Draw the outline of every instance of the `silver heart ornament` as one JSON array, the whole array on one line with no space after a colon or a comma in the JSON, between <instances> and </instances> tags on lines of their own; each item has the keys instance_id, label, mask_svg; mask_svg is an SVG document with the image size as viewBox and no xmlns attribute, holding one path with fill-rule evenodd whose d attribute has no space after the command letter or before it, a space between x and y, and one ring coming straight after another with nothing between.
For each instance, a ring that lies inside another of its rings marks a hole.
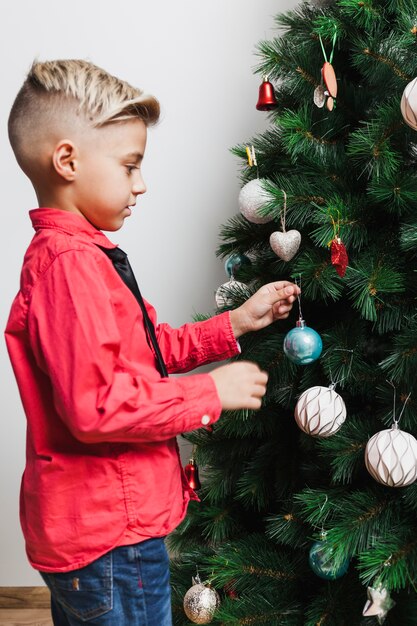
<instances>
[{"instance_id":1,"label":"silver heart ornament","mask_svg":"<svg viewBox=\"0 0 417 626\"><path fill-rule=\"evenodd\" d=\"M288 261L292 259L298 251L301 241L301 235L299 231L295 230L289 230L291 231L284 232L276 231L271 234L270 239L270 245L275 254L283 260Z\"/></svg>"}]
</instances>

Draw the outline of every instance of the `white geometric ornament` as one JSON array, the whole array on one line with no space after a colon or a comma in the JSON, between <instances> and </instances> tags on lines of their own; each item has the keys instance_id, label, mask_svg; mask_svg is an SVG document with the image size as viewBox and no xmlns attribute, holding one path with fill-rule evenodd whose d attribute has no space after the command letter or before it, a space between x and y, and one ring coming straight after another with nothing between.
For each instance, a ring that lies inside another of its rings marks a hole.
<instances>
[{"instance_id":1,"label":"white geometric ornament","mask_svg":"<svg viewBox=\"0 0 417 626\"><path fill-rule=\"evenodd\" d=\"M239 208L244 217L249 221L256 224L264 224L273 220L273 216L268 216L264 217L260 215L258 211L267 203L271 201L271 196L264 190L261 179L253 179L242 187L238 197Z\"/></svg>"},{"instance_id":2,"label":"white geometric ornament","mask_svg":"<svg viewBox=\"0 0 417 626\"><path fill-rule=\"evenodd\" d=\"M395 421L391 428L377 433L368 441L365 451L365 464L368 471L375 480L387 486L394 487L400 487L409 485L415 481L417 477L417 441L414 436L399 429L398 425Z\"/></svg>"},{"instance_id":3,"label":"white geometric ornament","mask_svg":"<svg viewBox=\"0 0 417 626\"><path fill-rule=\"evenodd\" d=\"M404 90L401 101L401 112L404 120L409 126L415 130L417 130L417 77L407 84Z\"/></svg>"},{"instance_id":4,"label":"white geometric ornament","mask_svg":"<svg viewBox=\"0 0 417 626\"><path fill-rule=\"evenodd\" d=\"M326 438L334 434L340 429L346 418L347 413L345 404L342 398L334 389L334 383L328 387L316 386L308 389L302 393L295 408L295 418L298 425L304 432L312 436Z\"/></svg>"}]
</instances>

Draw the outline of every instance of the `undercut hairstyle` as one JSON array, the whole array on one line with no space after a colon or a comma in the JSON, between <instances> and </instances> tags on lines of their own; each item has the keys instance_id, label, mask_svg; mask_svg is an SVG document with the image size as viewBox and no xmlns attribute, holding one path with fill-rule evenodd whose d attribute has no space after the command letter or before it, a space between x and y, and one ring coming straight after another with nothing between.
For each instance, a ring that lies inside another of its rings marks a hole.
<instances>
[{"instance_id":1,"label":"undercut hairstyle","mask_svg":"<svg viewBox=\"0 0 417 626\"><path fill-rule=\"evenodd\" d=\"M58 117L65 117L71 112L93 127L97 127L133 119L140 119L148 126L156 123L159 119L160 109L158 100L91 63L83 60L53 60L55 61L34 62L22 87L16 97L9 116L8 126L10 143L17 157L23 141L28 141L27 132L39 128L39 124L45 128Z\"/></svg>"}]
</instances>

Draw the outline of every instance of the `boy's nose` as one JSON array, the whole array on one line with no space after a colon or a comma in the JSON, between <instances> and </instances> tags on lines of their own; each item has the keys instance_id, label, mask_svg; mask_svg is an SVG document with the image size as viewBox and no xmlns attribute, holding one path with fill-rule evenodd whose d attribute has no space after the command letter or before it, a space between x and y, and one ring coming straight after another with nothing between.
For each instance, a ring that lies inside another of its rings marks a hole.
<instances>
[{"instance_id":1,"label":"boy's nose","mask_svg":"<svg viewBox=\"0 0 417 626\"><path fill-rule=\"evenodd\" d=\"M138 195L142 194L146 192L147 188L142 176L140 176L134 183L132 187L132 192L135 196Z\"/></svg>"}]
</instances>

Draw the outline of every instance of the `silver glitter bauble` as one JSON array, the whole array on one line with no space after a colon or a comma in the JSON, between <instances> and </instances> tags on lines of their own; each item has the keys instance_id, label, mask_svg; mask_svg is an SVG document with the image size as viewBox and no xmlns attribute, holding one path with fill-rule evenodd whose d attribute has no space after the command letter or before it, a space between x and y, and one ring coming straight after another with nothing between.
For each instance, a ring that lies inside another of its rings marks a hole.
<instances>
[{"instance_id":1,"label":"silver glitter bauble","mask_svg":"<svg viewBox=\"0 0 417 626\"><path fill-rule=\"evenodd\" d=\"M365 460L366 468L375 480L387 486L394 487L399 487L406 486L414 482L417 477L417 440L409 433L401 431L395 423L392 428L378 432L368 441L365 451Z\"/></svg>"},{"instance_id":2,"label":"silver glitter bauble","mask_svg":"<svg viewBox=\"0 0 417 626\"><path fill-rule=\"evenodd\" d=\"M292 259L298 251L301 241L301 234L296 230L291 230L286 232L276 231L271 234L270 239L270 245L275 254L283 260L288 261Z\"/></svg>"},{"instance_id":3,"label":"silver glitter bauble","mask_svg":"<svg viewBox=\"0 0 417 626\"><path fill-rule=\"evenodd\" d=\"M264 224L273 220L272 216L263 217L259 215L258 210L271 200L271 196L266 192L262 185L262 181L259 179L254 179L243 186L239 194L238 202L240 211L248 221L257 224Z\"/></svg>"},{"instance_id":4,"label":"silver glitter bauble","mask_svg":"<svg viewBox=\"0 0 417 626\"><path fill-rule=\"evenodd\" d=\"M215 611L220 607L220 597L216 590L207 585L199 583L192 586L186 593L184 599L184 610L188 618L191 621L196 624L207 624L211 622Z\"/></svg>"},{"instance_id":5,"label":"silver glitter bauble","mask_svg":"<svg viewBox=\"0 0 417 626\"><path fill-rule=\"evenodd\" d=\"M340 429L346 418L346 406L341 396L331 387L316 386L306 390L301 395L295 408L295 418L298 425L304 432L312 436L325 438L331 436Z\"/></svg>"},{"instance_id":6,"label":"silver glitter bauble","mask_svg":"<svg viewBox=\"0 0 417 626\"><path fill-rule=\"evenodd\" d=\"M245 293L247 289L246 285L244 283L231 279L231 280L222 284L217 290L215 294L215 298L216 304L218 308L222 308L228 306L232 306L234 302L234 296L242 297L242 293Z\"/></svg>"},{"instance_id":7,"label":"silver glitter bauble","mask_svg":"<svg viewBox=\"0 0 417 626\"><path fill-rule=\"evenodd\" d=\"M401 112L404 120L412 129L417 130L417 77L408 83L403 92L401 102Z\"/></svg>"}]
</instances>

